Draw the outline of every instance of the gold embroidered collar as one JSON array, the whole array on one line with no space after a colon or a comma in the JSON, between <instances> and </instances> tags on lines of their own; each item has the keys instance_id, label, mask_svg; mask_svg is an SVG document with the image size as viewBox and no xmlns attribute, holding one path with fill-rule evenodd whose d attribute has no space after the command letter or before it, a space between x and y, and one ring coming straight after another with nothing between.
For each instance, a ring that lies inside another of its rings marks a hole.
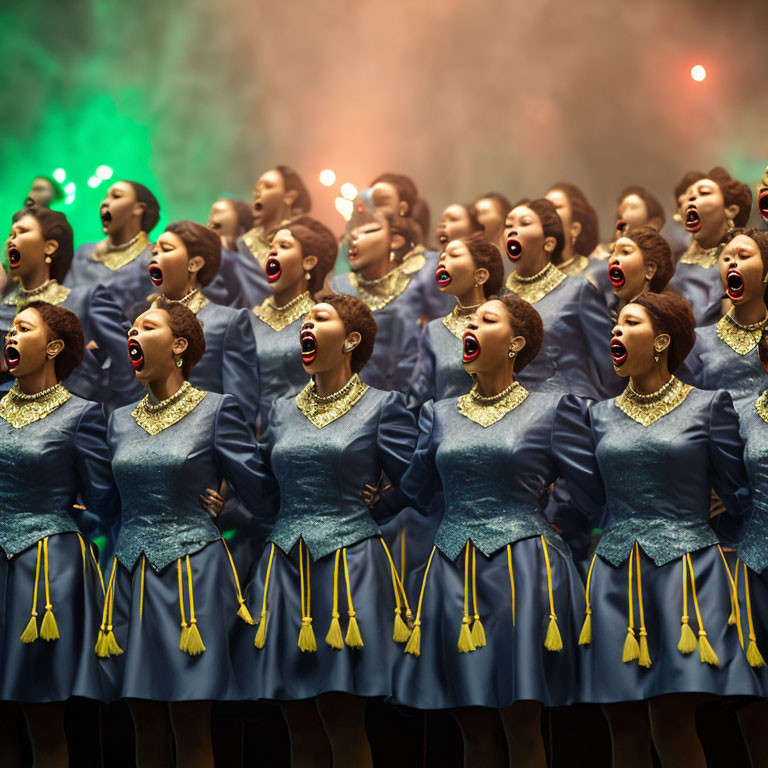
<instances>
[{"instance_id":1,"label":"gold embroidered collar","mask_svg":"<svg viewBox=\"0 0 768 768\"><path fill-rule=\"evenodd\" d=\"M321 397L316 394L315 381L311 380L295 399L298 409L318 428L322 428L344 415L359 401L369 388L355 373L347 383L337 392L325 397Z\"/></svg>"},{"instance_id":2,"label":"gold embroidered collar","mask_svg":"<svg viewBox=\"0 0 768 768\"><path fill-rule=\"evenodd\" d=\"M468 393L459 397L457 405L459 413L485 428L495 423L517 407L528 397L529 393L516 379L509 387L492 397L484 397L480 395L475 384Z\"/></svg>"},{"instance_id":3,"label":"gold embroidered collar","mask_svg":"<svg viewBox=\"0 0 768 768\"><path fill-rule=\"evenodd\" d=\"M615 399L615 405L629 417L643 426L648 426L672 411L684 402L693 387L680 381L677 377L671 376L670 380L656 392L645 395L638 394L632 388L630 383L622 394Z\"/></svg>"},{"instance_id":4,"label":"gold embroidered collar","mask_svg":"<svg viewBox=\"0 0 768 768\"><path fill-rule=\"evenodd\" d=\"M198 287L178 300L169 299L165 297L167 301L184 305L186 307L196 315L206 306L210 303L210 300L202 294L200 289ZM158 296L153 302L153 306L156 306Z\"/></svg>"},{"instance_id":5,"label":"gold embroidered collar","mask_svg":"<svg viewBox=\"0 0 768 768\"><path fill-rule=\"evenodd\" d=\"M755 406L756 410L759 415L764 421L768 423L768 390L765 390L757 399L755 402Z\"/></svg>"},{"instance_id":6,"label":"gold embroidered collar","mask_svg":"<svg viewBox=\"0 0 768 768\"><path fill-rule=\"evenodd\" d=\"M451 312L442 319L442 324L457 338L461 340L473 313L477 310L477 307L462 307L457 304Z\"/></svg>"},{"instance_id":7,"label":"gold embroidered collar","mask_svg":"<svg viewBox=\"0 0 768 768\"><path fill-rule=\"evenodd\" d=\"M254 227L243 235L243 241L249 250L262 266L266 256L269 251L269 243L265 238L264 227ZM285 219L278 224L278 229L291 223L292 219Z\"/></svg>"},{"instance_id":8,"label":"gold embroidered collar","mask_svg":"<svg viewBox=\"0 0 768 768\"><path fill-rule=\"evenodd\" d=\"M717 337L728 345L733 351L742 356L747 354L756 347L759 342L768 321L768 314L761 322L745 325L738 323L732 315L731 310L717 322Z\"/></svg>"},{"instance_id":9,"label":"gold embroidered collar","mask_svg":"<svg viewBox=\"0 0 768 768\"><path fill-rule=\"evenodd\" d=\"M142 231L139 234L126 244L119 246L109 246L109 241L106 239L98 243L91 256L92 260L99 262L112 271L116 271L133 261L146 249L149 244L149 239L146 233Z\"/></svg>"},{"instance_id":10,"label":"gold embroidered collar","mask_svg":"<svg viewBox=\"0 0 768 768\"><path fill-rule=\"evenodd\" d=\"M254 314L274 330L281 331L307 314L315 304L308 291L296 297L281 308L275 305L273 297L269 297L260 305L253 309Z\"/></svg>"},{"instance_id":11,"label":"gold embroidered collar","mask_svg":"<svg viewBox=\"0 0 768 768\"><path fill-rule=\"evenodd\" d=\"M587 268L589 264L589 257L577 254L574 257L567 261L560 264L557 268L567 276L576 276L582 274Z\"/></svg>"},{"instance_id":12,"label":"gold embroidered collar","mask_svg":"<svg viewBox=\"0 0 768 768\"><path fill-rule=\"evenodd\" d=\"M27 304L33 301L41 301L56 305L61 304L69 295L72 289L59 285L55 279L49 279L39 287L29 290L25 290L20 286L15 290L5 299L4 303L8 305L16 305L18 312Z\"/></svg>"},{"instance_id":13,"label":"gold embroidered collar","mask_svg":"<svg viewBox=\"0 0 768 768\"><path fill-rule=\"evenodd\" d=\"M175 424L196 408L207 394L207 392L195 388L186 380L175 394L156 404L151 403L148 394L141 400L131 414L138 425L151 435L155 435Z\"/></svg>"},{"instance_id":14,"label":"gold embroidered collar","mask_svg":"<svg viewBox=\"0 0 768 768\"><path fill-rule=\"evenodd\" d=\"M13 427L18 429L45 418L70 399L72 395L61 383L33 395L22 393L17 380L11 389L0 401L0 416Z\"/></svg>"},{"instance_id":15,"label":"gold embroidered collar","mask_svg":"<svg viewBox=\"0 0 768 768\"><path fill-rule=\"evenodd\" d=\"M515 270L507 277L506 287L518 296L532 304L537 302L546 296L566 279L567 275L550 262L538 273L529 277L520 277Z\"/></svg>"},{"instance_id":16,"label":"gold embroidered collar","mask_svg":"<svg viewBox=\"0 0 768 768\"><path fill-rule=\"evenodd\" d=\"M720 247L719 245L709 249L702 249L699 245L696 240L692 240L687 250L680 259L680 263L696 265L706 269L714 267L717 263Z\"/></svg>"},{"instance_id":17,"label":"gold embroidered collar","mask_svg":"<svg viewBox=\"0 0 768 768\"><path fill-rule=\"evenodd\" d=\"M411 280L413 274L419 270L424 264L418 265L418 257L414 256L405 260L399 265L380 278L370 281L365 280L353 271L348 274L350 283L357 291L358 295L369 307L374 312L387 305L405 291Z\"/></svg>"}]
</instances>

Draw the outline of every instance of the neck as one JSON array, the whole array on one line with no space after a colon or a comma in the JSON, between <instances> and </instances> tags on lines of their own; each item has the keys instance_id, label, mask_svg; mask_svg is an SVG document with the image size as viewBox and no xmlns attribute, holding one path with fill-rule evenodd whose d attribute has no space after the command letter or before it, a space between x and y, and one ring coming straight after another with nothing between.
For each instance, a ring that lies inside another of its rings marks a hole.
<instances>
[{"instance_id":1,"label":"neck","mask_svg":"<svg viewBox=\"0 0 768 768\"><path fill-rule=\"evenodd\" d=\"M542 251L536 257L518 263L515 269L518 277L531 277L542 271L550 262L550 258L546 251Z\"/></svg>"},{"instance_id":2,"label":"neck","mask_svg":"<svg viewBox=\"0 0 768 768\"><path fill-rule=\"evenodd\" d=\"M642 395L651 394L657 391L670 380L671 375L667 367L666 362L662 360L659 364L644 372L630 377L630 384L635 392Z\"/></svg>"},{"instance_id":3,"label":"neck","mask_svg":"<svg viewBox=\"0 0 768 768\"><path fill-rule=\"evenodd\" d=\"M720 229L708 236L703 233L696 233L702 235L699 237L693 236L699 247L704 250L708 250L717 246L718 246L728 231L727 220L726 220Z\"/></svg>"},{"instance_id":4,"label":"neck","mask_svg":"<svg viewBox=\"0 0 768 768\"><path fill-rule=\"evenodd\" d=\"M175 291L173 290L167 290L162 293L168 299L172 301L179 301L192 292L200 287L196 280L194 278L189 280L185 286Z\"/></svg>"},{"instance_id":5,"label":"neck","mask_svg":"<svg viewBox=\"0 0 768 768\"><path fill-rule=\"evenodd\" d=\"M335 393L345 386L352 376L350 355L345 355L341 363L333 369L321 372L315 373L315 386L317 395L321 397L326 397Z\"/></svg>"},{"instance_id":6,"label":"neck","mask_svg":"<svg viewBox=\"0 0 768 768\"><path fill-rule=\"evenodd\" d=\"M494 370L473 374L477 387L477 392L484 397L493 397L508 388L514 380L513 360L506 360L505 364Z\"/></svg>"},{"instance_id":7,"label":"neck","mask_svg":"<svg viewBox=\"0 0 768 768\"><path fill-rule=\"evenodd\" d=\"M761 322L766 318L767 309L762 296L758 296L747 302L733 304L732 317L739 323L743 325L749 325Z\"/></svg>"},{"instance_id":8,"label":"neck","mask_svg":"<svg viewBox=\"0 0 768 768\"><path fill-rule=\"evenodd\" d=\"M283 290L278 290L273 293L273 302L276 307L282 308L296 298L308 290L309 282L303 277L292 285Z\"/></svg>"},{"instance_id":9,"label":"neck","mask_svg":"<svg viewBox=\"0 0 768 768\"><path fill-rule=\"evenodd\" d=\"M270 233L280 225L284 221L290 217L291 213L290 209L284 207L274 213L276 214L268 219L262 219L261 230L262 228L263 233Z\"/></svg>"},{"instance_id":10,"label":"neck","mask_svg":"<svg viewBox=\"0 0 768 768\"><path fill-rule=\"evenodd\" d=\"M24 277L20 277L19 282L23 290L30 291L40 287L41 286L50 279L50 266L43 261L34 271Z\"/></svg>"},{"instance_id":11,"label":"neck","mask_svg":"<svg viewBox=\"0 0 768 768\"><path fill-rule=\"evenodd\" d=\"M185 381L181 368L177 368L174 363L173 369L167 374L158 378L148 383L148 388L153 396L160 402L164 401L176 393L181 387Z\"/></svg>"},{"instance_id":12,"label":"neck","mask_svg":"<svg viewBox=\"0 0 768 768\"><path fill-rule=\"evenodd\" d=\"M477 287L474 287L468 291L455 297L457 302L458 308L460 309L477 307L485 301L482 285Z\"/></svg>"},{"instance_id":13,"label":"neck","mask_svg":"<svg viewBox=\"0 0 768 768\"><path fill-rule=\"evenodd\" d=\"M649 282L645 281L643 285L642 289L636 292L632 292L631 297L620 298L618 308L619 313L625 306L633 301L638 297L643 294L649 292Z\"/></svg>"},{"instance_id":14,"label":"neck","mask_svg":"<svg viewBox=\"0 0 768 768\"><path fill-rule=\"evenodd\" d=\"M372 263L362 268L358 274L366 281L372 281L383 277L395 267L394 263L389 261L388 255L387 257Z\"/></svg>"},{"instance_id":15,"label":"neck","mask_svg":"<svg viewBox=\"0 0 768 768\"><path fill-rule=\"evenodd\" d=\"M553 257L551 260L556 266L569 261L574 258L575 255L574 244L570 242L570 238L566 238L566 242L559 257Z\"/></svg>"},{"instance_id":16,"label":"neck","mask_svg":"<svg viewBox=\"0 0 768 768\"><path fill-rule=\"evenodd\" d=\"M54 360L49 360L39 369L29 374L17 378L19 388L24 394L31 395L35 395L56 385L58 382L55 371Z\"/></svg>"},{"instance_id":17,"label":"neck","mask_svg":"<svg viewBox=\"0 0 768 768\"><path fill-rule=\"evenodd\" d=\"M109 244L113 246L119 246L124 245L134 239L142 231L141 228L140 222L130 222L121 229L108 235Z\"/></svg>"}]
</instances>

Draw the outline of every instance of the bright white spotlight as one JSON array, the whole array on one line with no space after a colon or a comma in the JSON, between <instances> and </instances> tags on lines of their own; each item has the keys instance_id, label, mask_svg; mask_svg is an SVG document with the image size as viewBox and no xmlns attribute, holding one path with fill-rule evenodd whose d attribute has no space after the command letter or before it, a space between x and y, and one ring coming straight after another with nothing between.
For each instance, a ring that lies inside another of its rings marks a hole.
<instances>
[{"instance_id":1,"label":"bright white spotlight","mask_svg":"<svg viewBox=\"0 0 768 768\"><path fill-rule=\"evenodd\" d=\"M341 185L340 192L341 190L341 195L349 201L353 201L357 195L357 190L355 186L351 183L348 182Z\"/></svg>"},{"instance_id":2,"label":"bright white spotlight","mask_svg":"<svg viewBox=\"0 0 768 768\"><path fill-rule=\"evenodd\" d=\"M98 179L103 180L107 180L111 179L114 173L113 169L106 165L100 165L96 170L95 175Z\"/></svg>"},{"instance_id":3,"label":"bright white spotlight","mask_svg":"<svg viewBox=\"0 0 768 768\"><path fill-rule=\"evenodd\" d=\"M692 67L690 74L693 80L697 82L702 82L706 78L707 74L705 68L701 65L696 65Z\"/></svg>"},{"instance_id":4,"label":"bright white spotlight","mask_svg":"<svg viewBox=\"0 0 768 768\"><path fill-rule=\"evenodd\" d=\"M349 221L353 212L354 206L352 201L343 197L336 197L334 203L336 209L345 220Z\"/></svg>"},{"instance_id":5,"label":"bright white spotlight","mask_svg":"<svg viewBox=\"0 0 768 768\"><path fill-rule=\"evenodd\" d=\"M69 196L76 194L76 184L73 182L68 182L64 187L65 194Z\"/></svg>"},{"instance_id":6,"label":"bright white spotlight","mask_svg":"<svg viewBox=\"0 0 768 768\"><path fill-rule=\"evenodd\" d=\"M336 180L336 175L334 171L330 169L325 169L320 172L319 176L319 180L322 185L328 187L332 186Z\"/></svg>"},{"instance_id":7,"label":"bright white spotlight","mask_svg":"<svg viewBox=\"0 0 768 768\"><path fill-rule=\"evenodd\" d=\"M55 180L60 184L64 182L66 178L66 171L62 168L58 168L54 170L52 175Z\"/></svg>"},{"instance_id":8,"label":"bright white spotlight","mask_svg":"<svg viewBox=\"0 0 768 768\"><path fill-rule=\"evenodd\" d=\"M97 176L91 176L88 180L88 186L93 189L97 188L101 182L101 179Z\"/></svg>"}]
</instances>

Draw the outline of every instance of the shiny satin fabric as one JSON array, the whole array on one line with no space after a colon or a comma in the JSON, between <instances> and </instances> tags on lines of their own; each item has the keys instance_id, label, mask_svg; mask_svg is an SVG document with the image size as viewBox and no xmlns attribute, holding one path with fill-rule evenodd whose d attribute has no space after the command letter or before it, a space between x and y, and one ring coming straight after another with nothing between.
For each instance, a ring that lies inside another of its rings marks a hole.
<instances>
[{"instance_id":1,"label":"shiny satin fabric","mask_svg":"<svg viewBox=\"0 0 768 768\"><path fill-rule=\"evenodd\" d=\"M271 294L265 272L258 259L251 251L245 243L242 236L237 241L237 253L236 270L241 289L242 307L249 309L259 305ZM268 246L264 243L264 255L268 250Z\"/></svg>"},{"instance_id":2,"label":"shiny satin fabric","mask_svg":"<svg viewBox=\"0 0 768 768\"><path fill-rule=\"evenodd\" d=\"M218 272L212 281L202 291L205 296L217 304L230 307L250 309L252 307L244 300L241 276L240 258L238 252L222 247L221 252L221 263Z\"/></svg>"},{"instance_id":3,"label":"shiny satin fabric","mask_svg":"<svg viewBox=\"0 0 768 768\"><path fill-rule=\"evenodd\" d=\"M141 594L141 561L130 572L119 562L117 568L113 619L115 638L123 654L98 661L111 699L130 698L172 702L205 700L228 701L247 698L243 687L248 672L236 663L246 649L252 649L255 627L246 623L237 615L238 603L232 569L224 545L217 540L189 556L192 575L195 620L206 651L192 657L179 649L181 630L178 567L175 561L157 573L147 562L144 571L143 616ZM191 619L186 559L182 559L182 585L186 621Z\"/></svg>"},{"instance_id":4,"label":"shiny satin fabric","mask_svg":"<svg viewBox=\"0 0 768 768\"><path fill-rule=\"evenodd\" d=\"M150 435L133 420L131 406L116 410L109 422L108 439L112 453L112 465L122 504L122 524L117 543L117 558L131 571L143 552L149 565L159 572L180 557L221 538L221 533L208 513L200 506L199 495L207 488L219 488L225 478L252 514L258 516L267 514L270 483L253 433L232 396L208 392L199 404L179 421L155 435Z\"/></svg>"},{"instance_id":5,"label":"shiny satin fabric","mask_svg":"<svg viewBox=\"0 0 768 768\"><path fill-rule=\"evenodd\" d=\"M693 349L686 359L678 375L680 379L698 388L707 390L724 389L730 393L737 412L742 415L745 410L754 410L754 402L767 383L766 374L760 362L757 346L745 355L740 355L717 336L717 324L696 328L696 341Z\"/></svg>"},{"instance_id":6,"label":"shiny satin fabric","mask_svg":"<svg viewBox=\"0 0 768 768\"><path fill-rule=\"evenodd\" d=\"M692 308L697 326L707 326L718 321L722 314L722 301L725 297L717 266L706 268L696 264L686 264L678 261L674 277L670 282L670 286L674 288L691 303Z\"/></svg>"},{"instance_id":7,"label":"shiny satin fabric","mask_svg":"<svg viewBox=\"0 0 768 768\"><path fill-rule=\"evenodd\" d=\"M134 260L117 270L111 270L91 257L98 243L88 243L80 246L75 252L71 267L63 284L68 287L101 285L109 289L112 296L119 305L127 321L131 324L136 314L135 308L147 299L155 290L147 272L151 254L152 244L148 245Z\"/></svg>"},{"instance_id":8,"label":"shiny satin fabric","mask_svg":"<svg viewBox=\"0 0 768 768\"><path fill-rule=\"evenodd\" d=\"M682 555L718 543L718 537L710 527L710 489L714 488L725 505L720 533L732 544L740 538L740 531L751 511L749 485L743 461L743 447L739 433L739 422L728 393L722 390L715 392L694 389L680 405L647 427L640 425L617 408L613 400L593 404L590 410L590 424L585 427L594 437L596 459L606 492L606 502L602 524L603 534L596 552L616 567L626 560L636 539L658 567L671 562Z\"/></svg>"},{"instance_id":9,"label":"shiny satin fabric","mask_svg":"<svg viewBox=\"0 0 768 768\"><path fill-rule=\"evenodd\" d=\"M397 486L410 461L417 437L415 418L406 408L404 395L394 392L387 393L371 388L345 414L319 429L299 410L293 397L279 398L272 407L268 428L262 436L272 470L280 488L280 509L276 524L269 537L285 552L290 552L301 537L315 559L320 559L342 547L350 546L381 532L375 518L363 501L362 493L365 483L376 485L383 470L393 485Z\"/></svg>"},{"instance_id":10,"label":"shiny satin fabric","mask_svg":"<svg viewBox=\"0 0 768 768\"><path fill-rule=\"evenodd\" d=\"M384 391L396 390L406 392L418 360L418 345L420 330L419 322L422 309L422 298L416 276L413 276L404 291L382 308L373 313L378 328L373 353L360 374L363 381L371 386ZM330 284L333 290L348 295L357 296L357 290L350 284L348 273L332 276Z\"/></svg>"},{"instance_id":11,"label":"shiny satin fabric","mask_svg":"<svg viewBox=\"0 0 768 768\"><path fill-rule=\"evenodd\" d=\"M542 393L572 393L580 396L601 399L618 394L624 386L614 372L610 350L610 340L612 324L605 302L598 289L582 275L567 278L542 299L533 305L540 315L544 326L544 335L540 353L519 374L519 380L529 390Z\"/></svg>"},{"instance_id":12,"label":"shiny satin fabric","mask_svg":"<svg viewBox=\"0 0 768 768\"><path fill-rule=\"evenodd\" d=\"M87 535L109 534L117 526L119 518L119 501L113 480L106 440L106 424L102 406L73 396L43 419L17 429L0 418L0 546L8 556L22 552L46 536L79 530L77 521L72 517L73 506L80 498L89 509L92 526L85 525L82 532Z\"/></svg>"},{"instance_id":13,"label":"shiny satin fabric","mask_svg":"<svg viewBox=\"0 0 768 768\"><path fill-rule=\"evenodd\" d=\"M765 534L768 530L768 425L757 412L753 404L751 409L745 409L741 418L741 430L745 443L744 458L753 499L753 512L746 525L738 547L738 555L756 574L763 574L768 568L768 538ZM738 538L738 534L734 534L733 538Z\"/></svg>"},{"instance_id":14,"label":"shiny satin fabric","mask_svg":"<svg viewBox=\"0 0 768 768\"><path fill-rule=\"evenodd\" d=\"M94 650L101 618L103 595L99 573L93 555L86 549L84 562L79 539L75 533L62 533L50 537L48 544L48 568L52 609L60 636L58 640L46 641L40 637L31 644L22 643L20 638L30 620L38 554L36 543L11 558L9 553L0 548L0 585L4 586L0 600L2 615L0 619L2 662L0 666L0 700L36 703L62 702L74 696L106 701L110 696L100 673ZM44 562L41 557L37 604L39 630L45 613Z\"/></svg>"},{"instance_id":15,"label":"shiny satin fabric","mask_svg":"<svg viewBox=\"0 0 768 768\"><path fill-rule=\"evenodd\" d=\"M422 332L419 344L419 359L414 374L409 393L409 407L416 408L429 400L440 400L461 395L469 391L474 382L462 366L462 341L447 329L441 317L429 322Z\"/></svg>"},{"instance_id":16,"label":"shiny satin fabric","mask_svg":"<svg viewBox=\"0 0 768 768\"><path fill-rule=\"evenodd\" d=\"M302 652L297 645L302 617L298 544L288 556L276 546L267 595L267 619L264 646L260 649L253 646L253 633L247 656L237 666L246 685L247 697L281 701L303 700L328 692L342 692L365 697L390 696L392 670L404 646L393 641L393 625L395 602L390 564L380 538L372 536L346 549L353 605L364 647L335 649L324 642L332 620L335 554L311 560L308 579L311 595L310 611L317 647L316 652ZM249 595L251 611L257 622L261 611L270 547L262 554ZM347 633L349 609L342 560L338 576L338 602L342 637Z\"/></svg>"},{"instance_id":17,"label":"shiny satin fabric","mask_svg":"<svg viewBox=\"0 0 768 768\"><path fill-rule=\"evenodd\" d=\"M478 613L484 628L487 645L470 652L459 652L458 645L464 602L464 554L453 563L439 551L435 553L426 582L421 617L421 653L417 658L405 652L400 656L395 669L393 695L397 703L422 709L440 709L471 706L498 708L523 700L539 701L546 706L564 706L574 701L578 694L579 667L577 643L584 602L584 590L566 547L547 537L552 579L554 608L563 645L560 651L548 651L544 645L550 620L550 607L546 566L540 537L522 539L511 546L515 592L514 621L507 548L488 558L477 551L476 562ZM423 566L408 579L409 600L417 602L424 574ZM471 593L469 601L471 616L473 603ZM472 591L471 570L469 584Z\"/></svg>"},{"instance_id":18,"label":"shiny satin fabric","mask_svg":"<svg viewBox=\"0 0 768 768\"><path fill-rule=\"evenodd\" d=\"M421 299L421 317L429 321L443 317L455 307L455 299L452 295L443 293L438 289L435 278L435 273L438 265L440 252L426 249L422 251L426 264L414 276Z\"/></svg>"},{"instance_id":19,"label":"shiny satin fabric","mask_svg":"<svg viewBox=\"0 0 768 768\"><path fill-rule=\"evenodd\" d=\"M690 578L687 583L689 624L695 636L702 627L719 661L719 666L702 663L698 648L684 656L678 649L684 608L683 604L682 557L658 567L641 549L640 556L643 608L651 667L640 667L637 660L624 663L621 658L629 620L628 559L616 567L597 556L593 569L589 592L592 614L591 644L581 646L581 701L604 703L642 700L665 694L690 693L707 693L719 696L754 696L760 693L755 674L748 665L740 644L736 627L727 625L731 609L731 586L721 554L715 545L691 553L696 592L702 619L701 627L696 614ZM640 621L636 566L633 557L633 619L635 628L639 629Z\"/></svg>"},{"instance_id":20,"label":"shiny satin fabric","mask_svg":"<svg viewBox=\"0 0 768 768\"><path fill-rule=\"evenodd\" d=\"M750 617L754 636L755 647L764 660L768 657L768 575L765 571L757 573L748 568L745 574L744 562L739 562L738 590L741 625L746 650L750 646ZM758 688L758 695L764 699L768 698L768 667L752 667ZM749 590L749 604L747 603L746 594L747 586Z\"/></svg>"}]
</instances>

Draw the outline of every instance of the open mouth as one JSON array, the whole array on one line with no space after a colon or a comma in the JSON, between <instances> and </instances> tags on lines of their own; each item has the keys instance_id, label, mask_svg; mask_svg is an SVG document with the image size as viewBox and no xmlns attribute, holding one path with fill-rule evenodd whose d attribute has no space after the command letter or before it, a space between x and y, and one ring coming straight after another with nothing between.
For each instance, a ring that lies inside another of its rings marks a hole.
<instances>
[{"instance_id":1,"label":"open mouth","mask_svg":"<svg viewBox=\"0 0 768 768\"><path fill-rule=\"evenodd\" d=\"M11 268L15 268L19 266L22 256L20 250L12 246L7 251L9 263Z\"/></svg>"},{"instance_id":2,"label":"open mouth","mask_svg":"<svg viewBox=\"0 0 768 768\"><path fill-rule=\"evenodd\" d=\"M316 338L312 332L308 330L301 332L300 338L302 362L304 365L308 365L312 363L318 354L318 347Z\"/></svg>"},{"instance_id":3,"label":"open mouth","mask_svg":"<svg viewBox=\"0 0 768 768\"><path fill-rule=\"evenodd\" d=\"M513 261L517 261L521 257L523 248L521 242L516 239L512 238L507 240L506 245L506 249L508 257Z\"/></svg>"},{"instance_id":4,"label":"open mouth","mask_svg":"<svg viewBox=\"0 0 768 768\"><path fill-rule=\"evenodd\" d=\"M759 194L757 206L760 213L763 218L768 222L768 188L762 188Z\"/></svg>"},{"instance_id":5,"label":"open mouth","mask_svg":"<svg viewBox=\"0 0 768 768\"><path fill-rule=\"evenodd\" d=\"M445 267L439 266L436 271L435 276L436 281L439 288L447 287L452 281L452 277Z\"/></svg>"},{"instance_id":6,"label":"open mouth","mask_svg":"<svg viewBox=\"0 0 768 768\"><path fill-rule=\"evenodd\" d=\"M105 210L100 213L101 222L103 226L107 226L112 220L112 215L109 210Z\"/></svg>"},{"instance_id":7,"label":"open mouth","mask_svg":"<svg viewBox=\"0 0 768 768\"><path fill-rule=\"evenodd\" d=\"M726 278L726 294L733 300L738 300L743 296L745 288L744 280L739 271L734 269L728 272Z\"/></svg>"},{"instance_id":8,"label":"open mouth","mask_svg":"<svg viewBox=\"0 0 768 768\"><path fill-rule=\"evenodd\" d=\"M155 263L151 263L148 268L149 275L152 282L155 286L161 286L163 283L163 273L161 267Z\"/></svg>"},{"instance_id":9,"label":"open mouth","mask_svg":"<svg viewBox=\"0 0 768 768\"><path fill-rule=\"evenodd\" d=\"M477 358L480 352L480 346L479 342L473 333L470 332L466 332L463 337L463 362L465 363L470 362Z\"/></svg>"},{"instance_id":10,"label":"open mouth","mask_svg":"<svg viewBox=\"0 0 768 768\"><path fill-rule=\"evenodd\" d=\"M8 367L11 372L17 367L20 362L20 354L18 350L15 346L8 344L5 348L5 355Z\"/></svg>"},{"instance_id":11,"label":"open mouth","mask_svg":"<svg viewBox=\"0 0 768 768\"><path fill-rule=\"evenodd\" d=\"M620 233L624 233L628 229L628 225L626 221L622 219L618 219L615 226L616 232Z\"/></svg>"},{"instance_id":12,"label":"open mouth","mask_svg":"<svg viewBox=\"0 0 768 768\"><path fill-rule=\"evenodd\" d=\"M438 232L438 242L442 245L446 244L449 240L448 234L445 232L442 231Z\"/></svg>"},{"instance_id":13,"label":"open mouth","mask_svg":"<svg viewBox=\"0 0 768 768\"><path fill-rule=\"evenodd\" d=\"M350 260L354 260L358 258L359 256L359 252L357 248L351 248L348 253L349 254L349 258Z\"/></svg>"},{"instance_id":14,"label":"open mouth","mask_svg":"<svg viewBox=\"0 0 768 768\"><path fill-rule=\"evenodd\" d=\"M260 202L255 202L253 205L253 210L258 213L262 212L263 208L263 204Z\"/></svg>"},{"instance_id":15,"label":"open mouth","mask_svg":"<svg viewBox=\"0 0 768 768\"><path fill-rule=\"evenodd\" d=\"M614 289L620 289L626 284L626 278L623 269L618 265L609 266L608 274L611 285Z\"/></svg>"},{"instance_id":16,"label":"open mouth","mask_svg":"<svg viewBox=\"0 0 768 768\"><path fill-rule=\"evenodd\" d=\"M613 339L610 344L611 353L614 366L618 367L622 365L627 359L628 354L625 345L617 339Z\"/></svg>"},{"instance_id":17,"label":"open mouth","mask_svg":"<svg viewBox=\"0 0 768 768\"><path fill-rule=\"evenodd\" d=\"M143 368L145 360L144 359L143 351L140 345L137 341L132 339L128 341L128 351L131 364L135 371L139 371Z\"/></svg>"},{"instance_id":18,"label":"open mouth","mask_svg":"<svg viewBox=\"0 0 768 768\"><path fill-rule=\"evenodd\" d=\"M282 269L279 260L273 257L267 259L265 266L265 272L269 283L273 283L280 279L282 275Z\"/></svg>"},{"instance_id":19,"label":"open mouth","mask_svg":"<svg viewBox=\"0 0 768 768\"><path fill-rule=\"evenodd\" d=\"M686 213L684 222L686 230L690 232L695 232L700 230L702 226L701 218L696 210L690 207Z\"/></svg>"}]
</instances>

